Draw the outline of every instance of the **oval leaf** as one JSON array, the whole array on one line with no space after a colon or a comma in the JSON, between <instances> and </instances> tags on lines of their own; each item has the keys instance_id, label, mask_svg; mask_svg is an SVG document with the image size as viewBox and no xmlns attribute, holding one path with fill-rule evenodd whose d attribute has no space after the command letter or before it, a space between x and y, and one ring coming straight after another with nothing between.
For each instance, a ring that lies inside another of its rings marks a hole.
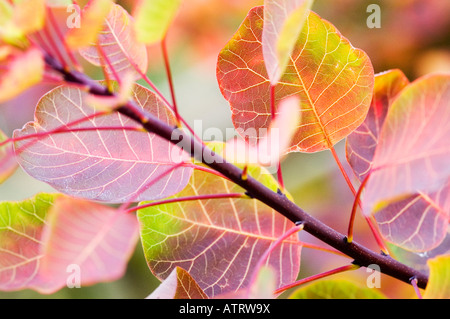
<instances>
[{"instance_id":1,"label":"oval leaf","mask_svg":"<svg viewBox=\"0 0 450 319\"><path fill-rule=\"evenodd\" d=\"M313 0L264 0L264 25L262 35L262 44L264 60L269 78L271 83L275 85L278 81L283 73L289 61L291 53L297 41L298 36L303 26L312 4Z\"/></svg>"},{"instance_id":2,"label":"oval leaf","mask_svg":"<svg viewBox=\"0 0 450 319\"><path fill-rule=\"evenodd\" d=\"M64 133L41 137L31 145L25 140L15 144L16 150L22 150L18 158L21 166L33 177L49 184L63 193L82 198L116 203L121 202L147 200L168 197L183 189L190 179L191 167L176 167L182 161L191 159L184 153L180 154L180 149L158 136L141 131L119 130L95 130L96 127L132 127L140 128L135 122L116 113L100 116L71 127L73 129L94 129L89 131ZM21 137L29 134L44 133L64 126L93 114L95 110L84 102L88 94L76 88L61 86L47 93L38 104L35 115L35 122L27 123L22 130L14 132L14 137ZM166 122L174 125L175 121L173 116L153 92L137 84L133 92L133 97L138 106Z\"/></svg>"},{"instance_id":3,"label":"oval leaf","mask_svg":"<svg viewBox=\"0 0 450 319\"><path fill-rule=\"evenodd\" d=\"M292 142L290 151L316 152L329 148L356 129L364 120L370 105L374 78L371 62L364 52L355 48L328 22L320 18L317 14L310 12L291 55L290 62L275 89L275 105L277 109L280 100L291 95L299 95L301 100L301 121ZM263 7L257 7L252 9L235 35L220 53L217 68L217 76L221 91L230 104L233 115L232 119L237 131L256 130L249 142L255 143L260 136L258 130L269 126L271 117L270 98L270 83L266 68L262 51L261 39L263 26Z\"/></svg>"},{"instance_id":4,"label":"oval leaf","mask_svg":"<svg viewBox=\"0 0 450 319\"><path fill-rule=\"evenodd\" d=\"M373 158L379 139L379 135L385 120L388 111L396 96L410 83L402 71L396 69L381 73L376 75L373 95L370 107L364 123L348 136L346 140L346 154L347 160L360 182L362 182L371 170Z\"/></svg>"},{"instance_id":5,"label":"oval leaf","mask_svg":"<svg viewBox=\"0 0 450 319\"><path fill-rule=\"evenodd\" d=\"M90 46L79 50L80 54L91 63L98 66L103 66L110 75L118 74L119 78L129 72L133 72L137 78L141 77L135 67L145 74L148 64L148 58L145 44L138 43L135 38L133 28L134 19L120 5L114 4L107 17L103 25L103 28L97 38L98 46L95 43ZM103 58L103 54L98 52L100 47L109 63Z\"/></svg>"},{"instance_id":6,"label":"oval leaf","mask_svg":"<svg viewBox=\"0 0 450 319\"><path fill-rule=\"evenodd\" d=\"M112 280L122 276L131 253L137 243L138 235L138 229L135 217L121 213L111 208L70 198L59 194L38 194L34 198L17 203L7 202L0 203L0 290L11 291L26 289L32 289L45 294L53 293L67 285L72 270L76 270L79 276L74 284L87 285L99 282Z\"/></svg>"},{"instance_id":7,"label":"oval leaf","mask_svg":"<svg viewBox=\"0 0 450 319\"><path fill-rule=\"evenodd\" d=\"M419 193L429 194L436 192L446 184L450 173L450 128L448 124L450 120L450 75L436 74L423 77L408 85L400 94L393 103L388 113L379 138L379 142L374 155L371 174L366 187L363 202L363 208L366 215L379 210L381 202Z\"/></svg>"},{"instance_id":8,"label":"oval leaf","mask_svg":"<svg viewBox=\"0 0 450 319\"><path fill-rule=\"evenodd\" d=\"M44 229L42 236L42 246L41 251L42 255L40 273L43 278L65 284L68 279L68 270L79 271L80 276L78 284L83 285L90 285L95 283L115 280L120 278L124 275L127 263L136 246L139 237L138 232L138 226L135 216L123 212L109 207L86 201L67 197L60 197L54 203L47 220L47 225Z\"/></svg>"},{"instance_id":9,"label":"oval leaf","mask_svg":"<svg viewBox=\"0 0 450 319\"><path fill-rule=\"evenodd\" d=\"M176 266L186 269L208 296L212 297L237 291L246 287L249 283L259 257L293 224L275 211L253 199L242 198L226 199L196 200L162 205L142 209L137 212L141 227L141 234L145 255L150 268L158 278L165 279ZM298 275L301 247L295 236L291 236L272 252L266 263L277 270L276 287L292 282ZM189 185L176 197L242 192L241 188L230 182L215 175L200 171L195 171ZM263 182L275 192L278 187L272 176L260 168L249 166L249 174Z\"/></svg>"}]
</instances>

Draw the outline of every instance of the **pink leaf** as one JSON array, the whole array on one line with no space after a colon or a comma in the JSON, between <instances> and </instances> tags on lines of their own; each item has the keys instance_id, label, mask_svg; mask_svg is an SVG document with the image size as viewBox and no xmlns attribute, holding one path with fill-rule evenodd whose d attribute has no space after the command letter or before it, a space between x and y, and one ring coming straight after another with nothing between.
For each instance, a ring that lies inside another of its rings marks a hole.
<instances>
[{"instance_id":1,"label":"pink leaf","mask_svg":"<svg viewBox=\"0 0 450 319\"><path fill-rule=\"evenodd\" d=\"M385 120L387 114L396 96L410 83L402 71L395 69L375 75L375 80L374 91L370 108L363 124L347 137L346 142L346 151L347 159L357 178L362 182L371 169L373 157L379 140L379 135Z\"/></svg>"},{"instance_id":2,"label":"pink leaf","mask_svg":"<svg viewBox=\"0 0 450 319\"><path fill-rule=\"evenodd\" d=\"M450 205L450 179L447 184L439 190L429 195L424 193L409 196L405 199L392 202L385 207L376 212L374 216L378 223L380 231L385 239L407 250L417 252L427 252L437 247L443 242L447 235L449 219Z\"/></svg>"},{"instance_id":3,"label":"pink leaf","mask_svg":"<svg viewBox=\"0 0 450 319\"><path fill-rule=\"evenodd\" d=\"M116 113L98 116L71 127L72 129L81 128L89 128L94 130L89 131L55 134L43 137L30 146L28 141L17 142L14 147L21 152L18 157L20 165L33 177L49 184L59 191L72 196L95 200L119 203L120 202L148 200L168 197L182 190L188 182L192 169L187 167L176 167L181 162L190 160L189 156L171 143L155 135L139 130L95 130L96 127L141 127L133 121ZM36 110L35 121L25 125L23 129L14 133L15 138L31 134L47 132L94 114L95 109L85 104L85 99L88 94L76 88L61 86L47 93L39 102ZM135 85L132 95L137 105L147 112L156 116L168 123L175 124L174 117L154 93L139 85Z\"/></svg>"},{"instance_id":4,"label":"pink leaf","mask_svg":"<svg viewBox=\"0 0 450 319\"><path fill-rule=\"evenodd\" d=\"M141 77L135 69L136 66L141 72L145 73L148 65L148 58L145 44L139 43L135 38L132 25L134 21L127 11L119 5L114 4L105 21L103 28L98 37L98 45L110 63L111 67L102 57L96 44L80 50L80 54L87 60L97 66L104 66L110 75L116 74L120 77L129 71L133 71L136 79Z\"/></svg>"},{"instance_id":5,"label":"pink leaf","mask_svg":"<svg viewBox=\"0 0 450 319\"><path fill-rule=\"evenodd\" d=\"M236 163L249 164L255 164L263 166L275 167L280 161L283 156L286 155L291 143L294 134L298 128L298 124L300 120L299 106L300 102L299 97L293 97L287 98L280 103L279 112L271 123L265 136L264 134L255 146L241 139L236 138L227 142L225 148L225 154L226 158ZM245 135L245 133L240 135Z\"/></svg>"},{"instance_id":6,"label":"pink leaf","mask_svg":"<svg viewBox=\"0 0 450 319\"><path fill-rule=\"evenodd\" d=\"M79 285L89 285L99 282L116 280L124 275L127 263L134 249L138 239L138 225L135 216L98 204L66 197L62 197L56 200L49 215L48 223L43 232L41 251L43 255L40 272L42 277L65 284L69 277L68 271L72 268L79 270L80 278Z\"/></svg>"}]
</instances>

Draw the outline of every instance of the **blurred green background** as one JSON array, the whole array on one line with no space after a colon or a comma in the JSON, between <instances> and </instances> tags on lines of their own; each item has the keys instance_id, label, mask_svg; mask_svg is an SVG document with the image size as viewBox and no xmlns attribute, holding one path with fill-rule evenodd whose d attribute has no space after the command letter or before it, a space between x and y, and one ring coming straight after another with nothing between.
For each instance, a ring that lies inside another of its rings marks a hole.
<instances>
[{"instance_id":1,"label":"blurred green background","mask_svg":"<svg viewBox=\"0 0 450 319\"><path fill-rule=\"evenodd\" d=\"M336 26L353 45L366 51L371 59L376 73L395 68L401 69L411 81L427 73L443 71L450 72L450 0L389 0L379 1L347 0L315 0L313 10ZM232 128L231 113L227 103L220 94L215 75L217 55L237 29L249 10L254 6L263 4L263 1L240 0L185 0L169 33L168 43L178 104L181 114L193 126L195 120L202 120L203 131L210 127L221 128L224 137L226 128ZM345 234L352 205L352 196L329 151L313 154L291 154L282 165L287 189L303 209ZM160 281L153 277L146 263L139 243L130 263L126 275L120 280L77 289L66 288L53 295L40 295L34 291L0 292L0 298L144 298L154 290ZM0 129L9 135L16 129L33 120L34 107L41 95L53 87L48 85L39 85L11 101L0 106ZM0 186L0 200L22 200L40 192L52 192L51 187L35 180L19 169L10 179ZM347 259L305 248L302 253L301 278L345 264ZM169 93L159 45L148 47L149 55L148 75L165 95ZM415 294L408 285L383 277L382 292L391 297L406 297ZM381 11L381 29L370 29L365 22L369 15L366 11L368 4L379 4ZM355 240L377 249L365 223L357 218ZM340 276L361 282L361 278L366 278L363 269ZM84 63L88 74L97 79L101 78L101 71ZM340 142L336 148L345 166L344 142ZM126 9L132 9L134 1L119 1ZM302 240L317 244L314 238L302 234ZM58 14L61 20L67 13L62 9Z\"/></svg>"}]
</instances>

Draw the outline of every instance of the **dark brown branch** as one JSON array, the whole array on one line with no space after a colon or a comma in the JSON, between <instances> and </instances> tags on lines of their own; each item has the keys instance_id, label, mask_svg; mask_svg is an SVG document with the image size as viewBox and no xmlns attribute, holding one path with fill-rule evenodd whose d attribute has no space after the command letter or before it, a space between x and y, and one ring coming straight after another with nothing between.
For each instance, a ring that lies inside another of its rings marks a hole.
<instances>
[{"instance_id":1,"label":"dark brown branch","mask_svg":"<svg viewBox=\"0 0 450 319\"><path fill-rule=\"evenodd\" d=\"M220 156L186 133L175 127L169 125L136 106L131 100L128 104L117 109L118 112L141 124L148 132L152 132L184 149L193 157L226 177L233 182L245 189L248 195L266 204L290 220L294 223L301 222L305 225L303 230L353 259L355 264L362 267L368 267L372 265L378 266L381 272L409 284L412 277L416 279L418 287L425 288L428 281L428 277L412 268L401 263L389 256L375 252L355 242L348 243L345 236L308 214L282 194L274 192L250 176L245 180L241 178L242 170L236 166L226 161ZM84 86L90 93L100 95L111 95L107 88L81 73L69 71L63 68L58 61L47 55L46 61L49 66L62 74L67 82Z\"/></svg>"}]
</instances>

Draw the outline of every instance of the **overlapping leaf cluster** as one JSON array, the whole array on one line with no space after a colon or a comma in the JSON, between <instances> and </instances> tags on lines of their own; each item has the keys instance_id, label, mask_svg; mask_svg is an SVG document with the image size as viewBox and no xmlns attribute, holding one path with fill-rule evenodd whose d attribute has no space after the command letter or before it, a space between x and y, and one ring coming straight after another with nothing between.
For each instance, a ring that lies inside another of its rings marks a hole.
<instances>
[{"instance_id":1,"label":"overlapping leaf cluster","mask_svg":"<svg viewBox=\"0 0 450 319\"><path fill-rule=\"evenodd\" d=\"M92 0L81 12L81 27L65 31L62 45L103 70L106 86L118 95L98 98L81 87L68 86L59 75L45 69L45 51L38 44L53 6L66 6L68 1L0 1L0 75L0 102L6 101L48 77L59 80L60 85L43 96L36 107L34 120L15 132L12 140L0 133L0 182L7 178L18 165L30 175L53 186L60 194L41 194L20 203L0 202L0 289L9 291L30 288L49 294L67 285L67 269L74 265L80 268L83 285L120 278L140 236L149 268L163 283L149 298L204 298L222 296L252 296L261 279L257 280L258 266L263 261L270 281L264 285L276 290L295 281L299 273L302 244L294 234L278 242L294 226L285 217L262 203L246 195L244 190L223 177L194 165L187 153L116 112L116 108L131 101L142 110L173 126L179 122L173 106L159 92L134 83L146 76L148 66L147 45L162 42L182 1L138 1L132 14L110 0ZM275 192L283 188L254 157L260 155L278 163L291 152L315 152L333 149L334 145L346 138L347 158L363 191L360 200L364 215L374 216L384 239L404 249L431 255L448 240L450 212L450 126L450 74L432 74L411 82L398 69L375 75L370 59L362 50L357 49L330 23L311 11L312 1L266 0L265 5L251 9L236 33L219 54L217 64L218 86L231 108L233 124L242 137L238 163L247 173ZM333 282L312 286L295 293L291 297L372 298L384 297L348 283ZM429 261L431 276L426 298L449 297L449 282L444 270L449 258L441 256ZM226 157L227 143L209 146ZM142 206L134 216L129 205ZM271 290L261 292L260 296L274 296ZM268 260L259 260L270 249ZM272 133L280 129L279 140ZM276 147L264 147L267 140ZM121 204L118 209L107 204Z\"/></svg>"}]
</instances>

